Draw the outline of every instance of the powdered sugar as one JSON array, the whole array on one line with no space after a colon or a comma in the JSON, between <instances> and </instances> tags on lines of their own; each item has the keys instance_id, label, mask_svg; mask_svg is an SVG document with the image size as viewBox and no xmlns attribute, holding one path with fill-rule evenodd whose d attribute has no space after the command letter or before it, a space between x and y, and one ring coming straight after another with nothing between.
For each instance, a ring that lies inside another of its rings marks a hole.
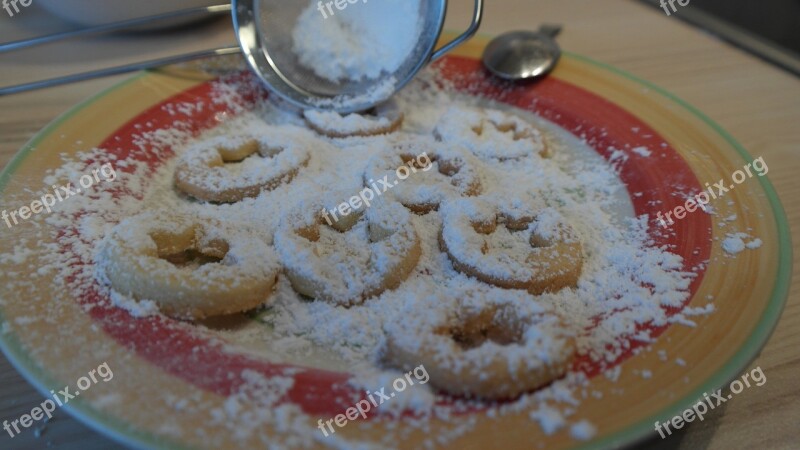
<instances>
[{"instance_id":1,"label":"powdered sugar","mask_svg":"<svg viewBox=\"0 0 800 450\"><path fill-rule=\"evenodd\" d=\"M407 255L419 247L417 235L411 223L410 213L396 203L386 205L373 205L354 226L347 230L336 230L319 224L319 217L311 214L322 209L307 205L300 205L301 213L287 215L280 225L275 238L276 248L281 256L286 272L297 290L303 294L345 305L360 303L363 299L386 289L386 280L402 268L410 258L409 264L414 264L418 259ZM314 236L302 235L301 230L308 230L313 227Z\"/></svg>"},{"instance_id":2,"label":"powdered sugar","mask_svg":"<svg viewBox=\"0 0 800 450\"><path fill-rule=\"evenodd\" d=\"M457 143L465 146L478 156L502 160L520 158L536 154L547 155L547 147L540 131L513 115L509 115L497 110L484 110L461 106L453 106L442 115L434 131L437 138L449 143Z\"/></svg>"},{"instance_id":3,"label":"powdered sugar","mask_svg":"<svg viewBox=\"0 0 800 450\"><path fill-rule=\"evenodd\" d=\"M756 249L761 247L762 241L757 238L753 238L747 233L738 232L736 233L728 233L722 243L723 250L729 254L734 255L739 253L747 249Z\"/></svg>"},{"instance_id":4,"label":"powdered sugar","mask_svg":"<svg viewBox=\"0 0 800 450\"><path fill-rule=\"evenodd\" d=\"M271 185L297 170L308 161L310 150L325 144L315 139L311 133L298 127L285 126L264 130L266 139L256 139L248 136L220 137L199 144L189 149L184 153L179 170L183 182L203 191L215 191L238 190ZM231 157L221 156L220 147L225 144L230 150L226 153L234 153L237 149L247 145L248 141L255 141L257 148L256 155L237 156ZM223 160L240 161L240 164L223 164Z\"/></svg>"},{"instance_id":5,"label":"powdered sugar","mask_svg":"<svg viewBox=\"0 0 800 450\"><path fill-rule=\"evenodd\" d=\"M382 75L394 73L406 60L412 52L421 33L420 0L386 0L351 3L345 11L338 11L332 16L324 15L318 8L324 4L314 0L300 15L293 31L293 49L301 63L314 71L318 76L334 82L345 80L375 79Z\"/></svg>"},{"instance_id":6,"label":"powdered sugar","mask_svg":"<svg viewBox=\"0 0 800 450\"><path fill-rule=\"evenodd\" d=\"M580 440L588 440L592 438L596 433L596 429L589 421L583 420L574 424L570 429L570 433L573 438Z\"/></svg>"},{"instance_id":7,"label":"powdered sugar","mask_svg":"<svg viewBox=\"0 0 800 450\"><path fill-rule=\"evenodd\" d=\"M343 116L338 113L331 111L307 110L304 114L307 119L323 128L330 129L334 128L341 133L353 134L361 130L367 129L374 126L379 127L386 127L390 126L390 120L384 117L380 117L373 119L360 114L350 114Z\"/></svg>"}]
</instances>

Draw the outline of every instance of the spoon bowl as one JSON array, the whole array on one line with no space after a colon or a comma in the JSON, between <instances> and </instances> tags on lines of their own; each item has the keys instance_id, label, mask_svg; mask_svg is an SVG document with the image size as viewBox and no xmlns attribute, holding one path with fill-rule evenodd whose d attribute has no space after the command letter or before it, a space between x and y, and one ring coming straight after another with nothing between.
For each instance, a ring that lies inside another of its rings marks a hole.
<instances>
[{"instance_id":1,"label":"spoon bowl","mask_svg":"<svg viewBox=\"0 0 800 450\"><path fill-rule=\"evenodd\" d=\"M485 49L482 60L485 67L495 75L506 80L518 81L536 78L546 75L554 68L561 56L560 48L553 37L560 31L560 27L544 27L539 31L516 31L503 34L492 40Z\"/></svg>"}]
</instances>

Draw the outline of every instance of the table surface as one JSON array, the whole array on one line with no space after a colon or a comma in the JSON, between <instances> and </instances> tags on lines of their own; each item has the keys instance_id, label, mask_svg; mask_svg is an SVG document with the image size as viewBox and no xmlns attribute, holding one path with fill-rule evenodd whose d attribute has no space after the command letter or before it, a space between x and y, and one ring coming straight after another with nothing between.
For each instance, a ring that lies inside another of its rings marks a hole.
<instances>
[{"instance_id":1,"label":"table surface","mask_svg":"<svg viewBox=\"0 0 800 450\"><path fill-rule=\"evenodd\" d=\"M491 0L481 32L493 34L514 29L531 29L543 22L561 23L566 26L559 40L563 48L618 67L660 85L699 108L724 127L755 157L763 156L771 169L768 175L784 204L795 242L800 241L800 89L799 79L650 7L628 0L537 0L532 7L532 0ZM643 444L663 448L797 448L800 442L800 383L795 379L800 370L800 277L795 276L787 306L771 340L751 367L760 366L769 381L761 387L745 391L701 422L696 422L665 440ZM216 46L235 42L228 20L220 20L183 30L152 34L134 34L55 45L29 52L0 56L0 83L5 85L72 72ZM54 118L78 102L122 80L122 76L0 98L0 166L4 166L25 142ZM121 447L59 410L49 423L11 439L0 431L1 448L57 448L108 449ZM42 396L0 355L0 420L17 418L41 402ZM0 9L0 43L66 28L64 24L37 10L35 3L11 18ZM472 1L452 0L447 28L460 29L468 23ZM795 275L799 266L795 250Z\"/></svg>"}]
</instances>

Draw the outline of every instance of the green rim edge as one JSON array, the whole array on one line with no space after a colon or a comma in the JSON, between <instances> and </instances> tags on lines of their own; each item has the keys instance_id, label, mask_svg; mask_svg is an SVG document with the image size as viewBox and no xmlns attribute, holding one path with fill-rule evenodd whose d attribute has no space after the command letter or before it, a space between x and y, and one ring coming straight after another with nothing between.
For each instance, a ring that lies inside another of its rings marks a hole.
<instances>
[{"instance_id":1,"label":"green rim edge","mask_svg":"<svg viewBox=\"0 0 800 450\"><path fill-rule=\"evenodd\" d=\"M788 298L792 269L792 248L787 218L773 186L766 177L759 177L759 181L770 202L776 222L779 241L779 257L777 278L767 306L755 329L740 348L716 373L697 388L662 411L601 439L592 441L576 448L584 449L612 447L631 444L655 434L654 422L675 416L695 403L703 394L723 387L740 374L757 356L769 339L776 326ZM132 428L129 424L104 414L79 400L74 400L63 408L88 426L124 444L141 448L186 449L190 447ZM661 87L615 67L572 52L563 52L567 56L595 66L642 85L676 103L697 117L726 140L744 160L752 161L752 156L726 131L695 107ZM66 112L49 124L23 147L0 174L0 192L4 189L14 171L29 155L36 146L60 125L97 100L145 76L146 70L89 98ZM50 392L45 385L60 386L32 360L15 337L2 335L0 339L0 348L15 368L43 394ZM0 323L5 322L0 309Z\"/></svg>"}]
</instances>

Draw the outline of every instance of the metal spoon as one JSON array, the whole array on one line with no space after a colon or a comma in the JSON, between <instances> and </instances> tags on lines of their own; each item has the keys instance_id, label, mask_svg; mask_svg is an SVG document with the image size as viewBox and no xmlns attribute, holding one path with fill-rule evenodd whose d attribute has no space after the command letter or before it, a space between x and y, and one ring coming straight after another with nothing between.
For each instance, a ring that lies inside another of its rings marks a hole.
<instances>
[{"instance_id":1,"label":"metal spoon","mask_svg":"<svg viewBox=\"0 0 800 450\"><path fill-rule=\"evenodd\" d=\"M487 45L482 58L484 66L494 74L503 79L515 81L537 78L547 74L555 67L561 55L560 48L554 39L560 32L562 28L560 25L546 25L541 26L540 31L516 31L503 34L494 39Z\"/></svg>"}]
</instances>

